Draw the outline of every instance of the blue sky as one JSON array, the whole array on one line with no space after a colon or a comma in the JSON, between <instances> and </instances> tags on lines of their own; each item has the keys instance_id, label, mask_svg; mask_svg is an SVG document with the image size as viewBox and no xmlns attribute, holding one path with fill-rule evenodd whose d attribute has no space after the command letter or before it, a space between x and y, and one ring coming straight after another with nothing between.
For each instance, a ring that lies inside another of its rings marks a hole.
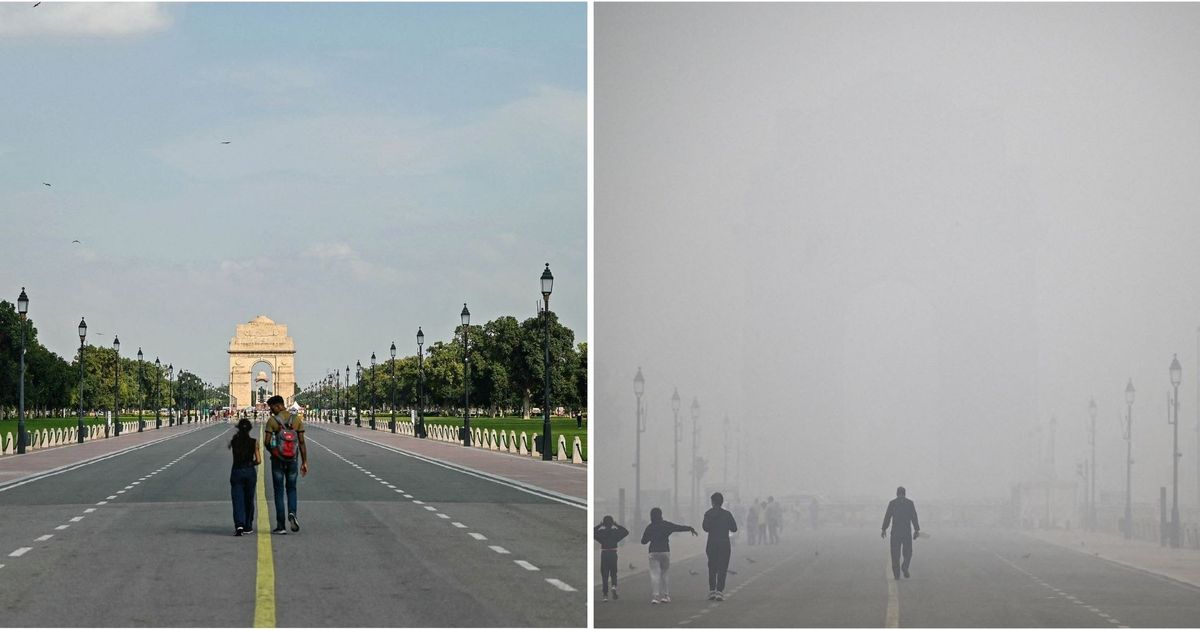
<instances>
[{"instance_id":1,"label":"blue sky","mask_svg":"<svg viewBox=\"0 0 1200 630\"><path fill-rule=\"evenodd\" d=\"M220 382L226 369L225 349L236 325L261 313L289 326L298 348L298 379L302 385L339 365L385 352L394 338L403 350L420 324L431 341L449 338L465 300L479 323L503 314L534 315L542 263L549 262L557 280L551 308L586 341L586 7L582 4L42 4L0 4L0 121L0 221L0 289L11 302L26 285L42 338L51 349L69 357L78 341L73 331L82 314L96 332L121 335L124 348L144 350Z\"/></svg>"}]
</instances>

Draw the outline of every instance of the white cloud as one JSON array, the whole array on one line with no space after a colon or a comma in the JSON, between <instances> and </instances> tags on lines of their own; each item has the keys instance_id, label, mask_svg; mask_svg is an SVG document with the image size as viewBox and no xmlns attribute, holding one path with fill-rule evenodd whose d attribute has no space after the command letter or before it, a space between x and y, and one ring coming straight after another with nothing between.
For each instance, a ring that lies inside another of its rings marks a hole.
<instances>
[{"instance_id":1,"label":"white cloud","mask_svg":"<svg viewBox=\"0 0 1200 630\"><path fill-rule=\"evenodd\" d=\"M121 37L141 35L165 30L173 23L168 13L160 4L140 3L90 3L46 2L34 8L33 2L0 4L0 36L22 37L27 36L76 36Z\"/></svg>"}]
</instances>

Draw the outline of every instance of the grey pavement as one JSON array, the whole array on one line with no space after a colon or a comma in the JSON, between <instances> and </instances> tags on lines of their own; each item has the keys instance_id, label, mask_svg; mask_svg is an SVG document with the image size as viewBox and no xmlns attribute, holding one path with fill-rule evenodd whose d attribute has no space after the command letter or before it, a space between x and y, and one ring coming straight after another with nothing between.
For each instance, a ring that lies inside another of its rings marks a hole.
<instances>
[{"instance_id":1,"label":"grey pavement","mask_svg":"<svg viewBox=\"0 0 1200 630\"><path fill-rule=\"evenodd\" d=\"M739 573L728 577L725 602L708 602L706 560L703 554L671 563L671 604L651 605L648 574L625 572L630 562L640 569L646 566L645 546L627 543L620 551L619 567L628 575L621 583L620 600L595 603L595 627L1195 627L1200 620L1200 588L1084 554L1010 530L944 530L915 542L911 579L892 580L888 545L874 529L785 530L782 543L772 546L735 546L731 566Z\"/></svg>"},{"instance_id":2,"label":"grey pavement","mask_svg":"<svg viewBox=\"0 0 1200 630\"><path fill-rule=\"evenodd\" d=\"M586 511L576 506L342 436L313 425L309 431L310 473L299 481L299 533L270 536L271 515L256 515L256 535L234 537L229 492L231 425L214 424L51 475L0 487L0 531L5 533L0 559L0 626L75 626L248 627L254 624L259 535L271 544L278 627L473 626L583 626L587 624L585 543ZM269 463L263 477L272 513Z\"/></svg>"}]
</instances>

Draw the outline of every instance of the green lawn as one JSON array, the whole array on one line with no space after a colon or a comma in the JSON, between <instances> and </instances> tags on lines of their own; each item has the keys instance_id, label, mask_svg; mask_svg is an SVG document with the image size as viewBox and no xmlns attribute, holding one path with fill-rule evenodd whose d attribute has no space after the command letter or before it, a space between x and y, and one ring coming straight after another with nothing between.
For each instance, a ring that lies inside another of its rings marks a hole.
<instances>
[{"instance_id":1,"label":"green lawn","mask_svg":"<svg viewBox=\"0 0 1200 630\"><path fill-rule=\"evenodd\" d=\"M46 418L26 419L26 430L31 432L39 429L76 428L78 423L78 417L70 417L66 418L56 418L50 419ZM18 427L18 419L0 420L0 436L4 436L11 432L15 438ZM84 420L85 425L104 425L104 419L85 415ZM152 412L143 416L143 420L147 422L148 427L154 427L154 416ZM133 415L122 415L120 419L123 422L137 422L137 414ZM161 415L163 426L167 425L166 415Z\"/></svg>"},{"instance_id":2,"label":"green lawn","mask_svg":"<svg viewBox=\"0 0 1200 630\"><path fill-rule=\"evenodd\" d=\"M540 434L542 430L543 421L540 417L523 420L518 417L489 418L483 417L472 417L471 422L472 429L477 428L491 430L515 431L519 437L522 430L531 436L535 433ZM579 435L582 445L582 458L587 461L587 420L583 421L583 429L577 428L575 420L570 418L552 418L552 439L557 445L558 435L566 436L569 457L574 438ZM437 417L427 416L425 420L427 425L437 424L458 427L462 426L462 417ZM377 422L381 419L377 415ZM383 419L386 427L386 418Z\"/></svg>"}]
</instances>

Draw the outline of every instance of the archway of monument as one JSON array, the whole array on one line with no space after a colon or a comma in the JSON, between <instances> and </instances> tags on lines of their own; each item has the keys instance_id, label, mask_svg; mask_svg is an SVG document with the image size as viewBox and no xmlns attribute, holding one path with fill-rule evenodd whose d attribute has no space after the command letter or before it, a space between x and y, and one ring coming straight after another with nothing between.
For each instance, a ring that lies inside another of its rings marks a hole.
<instances>
[{"instance_id":1,"label":"archway of monument","mask_svg":"<svg viewBox=\"0 0 1200 630\"><path fill-rule=\"evenodd\" d=\"M295 395L294 341L287 334L287 326L277 323L262 314L249 322L237 325L236 333L230 342L229 351L230 405L239 408L245 408L255 405L260 384L266 396L281 394L290 405ZM267 378L265 383L259 381L260 371Z\"/></svg>"}]
</instances>

